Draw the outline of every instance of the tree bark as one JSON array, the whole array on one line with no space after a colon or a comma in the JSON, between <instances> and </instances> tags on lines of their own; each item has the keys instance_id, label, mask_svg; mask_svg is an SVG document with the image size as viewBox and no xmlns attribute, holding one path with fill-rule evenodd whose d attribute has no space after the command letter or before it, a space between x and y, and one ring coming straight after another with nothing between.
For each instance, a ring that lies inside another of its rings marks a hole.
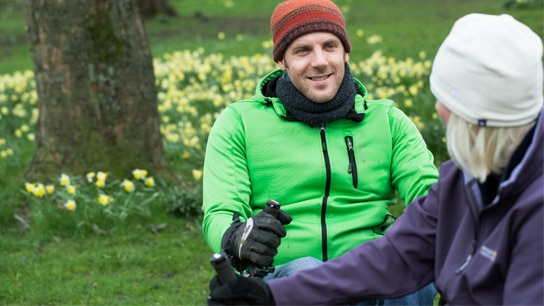
<instances>
[{"instance_id":1,"label":"tree bark","mask_svg":"<svg viewBox=\"0 0 544 306\"><path fill-rule=\"evenodd\" d=\"M26 174L28 180L45 180L62 172L76 174L81 174L91 171L106 171L120 175L126 175L136 168L149 170L159 173L167 173L169 167L165 156L160 129L160 121L152 58L143 24L134 0L28 0L27 29L34 66L38 99L38 117L35 152Z\"/></svg>"}]
</instances>

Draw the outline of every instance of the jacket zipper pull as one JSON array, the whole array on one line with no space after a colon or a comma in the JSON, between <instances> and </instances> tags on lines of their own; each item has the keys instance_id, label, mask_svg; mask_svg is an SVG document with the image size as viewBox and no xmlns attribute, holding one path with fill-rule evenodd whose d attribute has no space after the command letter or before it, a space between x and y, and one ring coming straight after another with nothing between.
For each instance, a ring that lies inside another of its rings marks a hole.
<instances>
[{"instance_id":1,"label":"jacket zipper pull","mask_svg":"<svg viewBox=\"0 0 544 306\"><path fill-rule=\"evenodd\" d=\"M459 268L458 267L455 271L456 274L460 274L466 268L470 262L476 249L477 243L478 242L474 241L472 242L471 251Z\"/></svg>"},{"instance_id":2,"label":"jacket zipper pull","mask_svg":"<svg viewBox=\"0 0 544 306\"><path fill-rule=\"evenodd\" d=\"M346 143L348 151L349 163L348 169L348 173L352 173L353 169L353 161L354 153L353 144L348 136L347 138L346 136Z\"/></svg>"},{"instance_id":3,"label":"jacket zipper pull","mask_svg":"<svg viewBox=\"0 0 544 306\"><path fill-rule=\"evenodd\" d=\"M325 127L323 123L320 127L320 133L321 137L322 147L323 152L327 152L327 148L325 138Z\"/></svg>"},{"instance_id":4,"label":"jacket zipper pull","mask_svg":"<svg viewBox=\"0 0 544 306\"><path fill-rule=\"evenodd\" d=\"M356 165L355 158L354 148L351 135L350 136L345 137L345 140L348 153L349 164L348 167L348 173L352 174L352 179L353 187L357 189L358 182L357 169Z\"/></svg>"},{"instance_id":5,"label":"jacket zipper pull","mask_svg":"<svg viewBox=\"0 0 544 306\"><path fill-rule=\"evenodd\" d=\"M466 258L462 265L458 268L457 268L455 272L456 274L460 274L468 265L470 262L472 258L472 254L469 254Z\"/></svg>"}]
</instances>

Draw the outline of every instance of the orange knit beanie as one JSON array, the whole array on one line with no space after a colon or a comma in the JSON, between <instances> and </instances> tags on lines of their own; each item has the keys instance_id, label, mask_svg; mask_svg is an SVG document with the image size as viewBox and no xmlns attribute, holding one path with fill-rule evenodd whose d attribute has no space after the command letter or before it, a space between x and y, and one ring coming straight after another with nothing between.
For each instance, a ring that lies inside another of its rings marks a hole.
<instances>
[{"instance_id":1,"label":"orange knit beanie","mask_svg":"<svg viewBox=\"0 0 544 306\"><path fill-rule=\"evenodd\" d=\"M341 11L336 4L329 0L287 0L278 4L272 15L270 23L270 28L272 33L274 46L273 53L273 58L276 63L282 59L287 48L294 40L303 35L314 32L328 32L337 36L342 42L347 53L351 51L350 41L346 30L344 17Z\"/></svg>"}]
</instances>

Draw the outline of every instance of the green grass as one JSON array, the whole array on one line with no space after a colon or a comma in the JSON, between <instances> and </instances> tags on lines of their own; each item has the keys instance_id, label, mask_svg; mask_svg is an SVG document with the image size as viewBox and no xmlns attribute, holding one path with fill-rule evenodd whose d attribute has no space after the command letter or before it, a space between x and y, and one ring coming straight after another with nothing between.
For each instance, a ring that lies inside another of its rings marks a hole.
<instances>
[{"instance_id":1,"label":"green grass","mask_svg":"<svg viewBox=\"0 0 544 306\"><path fill-rule=\"evenodd\" d=\"M464 15L472 12L494 14L508 13L526 23L540 36L544 37L544 14L542 7L533 9L506 9L501 0L473 0L469 1L449 0L412 0L408 1L392 0L338 0L338 4L345 12L347 26L353 46L352 59L358 62L370 55L371 50L360 48L366 44L366 38L371 35L379 35L383 37L382 48L387 55L399 58L414 57L422 50L426 51L430 57L434 55L442 41L448 33L454 21ZM180 19L163 18L152 20L146 25L153 52L156 56L175 50L195 48L195 42L210 52L220 52L228 55L252 54L263 51L260 43L270 39L269 24L270 15L277 1L230 1L234 3L232 7L226 7L222 4L229 1L213 0L204 1L198 0L171 1L182 15ZM224 32L229 41L217 41L217 32ZM231 39L240 34L245 37L241 42ZM362 29L365 33L362 38L356 35L357 29ZM166 43L163 39L167 36L172 39ZM168 28L168 32L164 32L164 24ZM201 14L203 18L195 18Z\"/></svg>"},{"instance_id":2,"label":"green grass","mask_svg":"<svg viewBox=\"0 0 544 306\"><path fill-rule=\"evenodd\" d=\"M194 220L175 218L159 208L150 220L135 222L124 232L120 231L104 235L93 233L85 235L61 235L24 229L24 223L14 218L15 213L24 217L25 199L21 191L24 181L23 174L32 155L32 147L22 147L12 163L0 163L0 211L0 305L82 305L126 304L135 305L204 305L207 291L207 283L213 273L208 261L211 254L203 239L198 218ZM501 0L338 0L338 4L345 12L353 49L351 58L355 63L364 59L375 49L367 48L366 38L379 34L384 40L376 46L388 56L400 59L417 56L420 51L426 51L428 59L433 56L455 20L470 12L499 14L508 13L526 23L542 37L544 33L544 13L543 8L506 10ZM263 48L263 42L270 40L268 20L276 1L234 0L169 0L181 15L178 19L161 17L146 22L146 29L155 58L174 51L203 47L207 53L224 53L227 57L259 53L270 54L270 49ZM23 12L24 0L0 1L0 75L33 68L26 39ZM225 39L218 40L218 32L225 32ZM363 30L364 35L358 37L357 30ZM224 6L228 2L235 6ZM1 139L5 131L0 130Z\"/></svg>"},{"instance_id":3,"label":"green grass","mask_svg":"<svg viewBox=\"0 0 544 306\"><path fill-rule=\"evenodd\" d=\"M206 284L213 275L209 262L210 252L202 242L202 235L198 222L166 218L168 227L157 233L145 228L137 228L129 234L114 236L92 236L82 239L40 238L14 233L2 236L2 250L0 258L0 304L5 305L171 305L204 304L207 291Z\"/></svg>"},{"instance_id":4,"label":"green grass","mask_svg":"<svg viewBox=\"0 0 544 306\"><path fill-rule=\"evenodd\" d=\"M473 12L495 14L508 13L529 25L539 36L544 37L544 10L540 7L529 9L506 9L501 0L412 0L408 1L394 0L337 0L338 5L345 11L347 26L353 46L352 60L359 61L368 56L370 51L361 48L369 35L379 35L384 38L380 46L389 56L401 58L414 57L423 49L432 57L455 20L464 15ZM265 1L243 0L232 1L220 0L169 0L180 14L179 18L160 17L147 22L146 27L153 54L157 57L176 50L195 49L202 46L209 52L223 53L228 56L235 55L245 55L263 52L262 42L270 39L269 24L270 15L277 1ZM0 74L12 72L16 70L32 69L32 63L27 43L23 11L24 1L16 0L6 4L0 3L0 27ZM220 32L225 32L226 40L219 41L216 36ZM362 38L356 35L357 29L362 29L365 34ZM238 35L242 35L244 40L238 41L234 38ZM231 7L224 3L232 3Z\"/></svg>"}]
</instances>

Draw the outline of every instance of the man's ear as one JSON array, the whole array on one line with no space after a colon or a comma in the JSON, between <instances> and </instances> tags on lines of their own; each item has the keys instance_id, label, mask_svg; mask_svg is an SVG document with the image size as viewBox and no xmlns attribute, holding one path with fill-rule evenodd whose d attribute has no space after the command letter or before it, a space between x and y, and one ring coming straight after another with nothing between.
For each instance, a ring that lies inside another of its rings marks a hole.
<instances>
[{"instance_id":1,"label":"man's ear","mask_svg":"<svg viewBox=\"0 0 544 306\"><path fill-rule=\"evenodd\" d=\"M348 63L349 61L349 53L345 53L344 58L345 63Z\"/></svg>"},{"instance_id":2,"label":"man's ear","mask_svg":"<svg viewBox=\"0 0 544 306\"><path fill-rule=\"evenodd\" d=\"M281 60L277 62L280 69L282 70L286 70L285 60L283 59L281 59Z\"/></svg>"}]
</instances>

